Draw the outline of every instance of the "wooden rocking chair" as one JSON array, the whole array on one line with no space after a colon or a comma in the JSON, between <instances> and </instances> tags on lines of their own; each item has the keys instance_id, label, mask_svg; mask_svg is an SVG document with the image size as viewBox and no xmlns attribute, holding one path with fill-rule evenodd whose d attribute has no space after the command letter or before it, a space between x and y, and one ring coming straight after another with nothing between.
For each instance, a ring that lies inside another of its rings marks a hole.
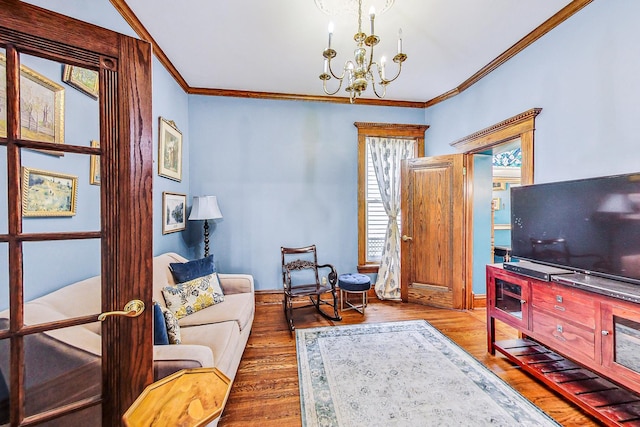
<instances>
[{"instance_id":1,"label":"wooden rocking chair","mask_svg":"<svg viewBox=\"0 0 640 427\"><path fill-rule=\"evenodd\" d=\"M293 309L315 306L319 314L330 320L337 321L343 320L338 312L337 295L336 287L338 276L334 267L330 264L319 265L317 262L316 245L297 248L281 247L284 296L283 302L285 315L290 331L293 332L295 328L293 320ZM293 300L302 297L309 297L311 304L294 307ZM321 305L327 305L333 308L333 315L327 313L321 309ZM333 302L322 300L321 295L331 293Z\"/></svg>"}]
</instances>

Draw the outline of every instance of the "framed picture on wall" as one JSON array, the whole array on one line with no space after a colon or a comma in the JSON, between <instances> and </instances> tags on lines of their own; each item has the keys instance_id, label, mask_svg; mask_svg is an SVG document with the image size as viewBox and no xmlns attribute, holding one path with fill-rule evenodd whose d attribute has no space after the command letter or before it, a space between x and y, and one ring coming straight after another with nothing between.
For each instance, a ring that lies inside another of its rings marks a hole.
<instances>
[{"instance_id":1,"label":"framed picture on wall","mask_svg":"<svg viewBox=\"0 0 640 427\"><path fill-rule=\"evenodd\" d=\"M33 70L21 64L20 69L20 104L21 126L21 138L26 140L50 142L60 144L64 143L64 87ZM6 75L6 56L0 53L0 75ZM0 120L0 137L7 137L6 118ZM0 105L6 105L6 92L0 90ZM63 153L49 150L36 150L45 153L62 157Z\"/></svg>"},{"instance_id":2,"label":"framed picture on wall","mask_svg":"<svg viewBox=\"0 0 640 427\"><path fill-rule=\"evenodd\" d=\"M97 71L91 70L76 66L65 64L63 70L62 81L77 89L83 93L96 100L98 99L99 91L99 76Z\"/></svg>"},{"instance_id":3,"label":"framed picture on wall","mask_svg":"<svg viewBox=\"0 0 640 427\"><path fill-rule=\"evenodd\" d=\"M158 166L158 175L177 181L181 181L182 175L182 135L174 122L160 117L159 120L159 143Z\"/></svg>"},{"instance_id":4,"label":"framed picture on wall","mask_svg":"<svg viewBox=\"0 0 640 427\"><path fill-rule=\"evenodd\" d=\"M96 155L90 155L90 184L95 185L100 185L100 156ZM97 148L101 147L99 141L93 140L91 142L91 147Z\"/></svg>"},{"instance_id":5,"label":"framed picture on wall","mask_svg":"<svg viewBox=\"0 0 640 427\"><path fill-rule=\"evenodd\" d=\"M186 195L177 193L163 192L163 212L162 233L165 234L181 231L186 228Z\"/></svg>"},{"instance_id":6,"label":"framed picture on wall","mask_svg":"<svg viewBox=\"0 0 640 427\"><path fill-rule=\"evenodd\" d=\"M72 216L76 214L77 187L77 176L23 167L22 196L22 213L24 217L53 217Z\"/></svg>"}]
</instances>

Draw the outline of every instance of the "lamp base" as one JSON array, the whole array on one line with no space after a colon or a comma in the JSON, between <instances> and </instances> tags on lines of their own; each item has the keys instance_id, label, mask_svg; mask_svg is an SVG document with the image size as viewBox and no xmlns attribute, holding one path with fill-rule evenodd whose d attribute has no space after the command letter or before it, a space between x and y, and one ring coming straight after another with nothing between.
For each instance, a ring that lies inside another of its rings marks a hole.
<instances>
[{"instance_id":1,"label":"lamp base","mask_svg":"<svg viewBox=\"0 0 640 427\"><path fill-rule=\"evenodd\" d=\"M205 218L204 223L204 256L205 258L210 255L209 254L209 227L208 222Z\"/></svg>"}]
</instances>

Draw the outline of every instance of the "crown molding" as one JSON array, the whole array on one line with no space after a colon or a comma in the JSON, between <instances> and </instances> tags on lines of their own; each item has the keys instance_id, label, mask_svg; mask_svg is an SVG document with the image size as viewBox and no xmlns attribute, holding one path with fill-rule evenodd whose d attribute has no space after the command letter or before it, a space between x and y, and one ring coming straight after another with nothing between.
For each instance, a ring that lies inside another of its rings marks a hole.
<instances>
[{"instance_id":1,"label":"crown molding","mask_svg":"<svg viewBox=\"0 0 640 427\"><path fill-rule=\"evenodd\" d=\"M573 1L516 43L457 87L437 97L425 102L425 108L429 107L452 97L464 91L490 73L522 51L536 41L593 1L594 0L573 0Z\"/></svg>"},{"instance_id":2,"label":"crown molding","mask_svg":"<svg viewBox=\"0 0 640 427\"><path fill-rule=\"evenodd\" d=\"M358 105L369 105L414 108L426 108L437 104L453 97L467 89L563 22L593 1L594 0L573 0L573 1L481 69L458 86L428 101L408 101L358 98ZM149 42L152 46L154 54L185 92L190 94L261 99L325 102L344 104L350 103L349 98L345 97L320 96L265 92L209 88L196 88L189 86L186 81L124 0L110 0L111 3L141 39Z\"/></svg>"},{"instance_id":3,"label":"crown molding","mask_svg":"<svg viewBox=\"0 0 640 427\"><path fill-rule=\"evenodd\" d=\"M261 99L284 100L291 100L350 104L349 97L342 97L292 94L268 92L246 91L225 89L203 88L189 88L188 93L200 95L235 97ZM370 105L400 107L411 108L424 108L424 102L420 101L407 101L378 99L358 98L357 105Z\"/></svg>"}]
</instances>

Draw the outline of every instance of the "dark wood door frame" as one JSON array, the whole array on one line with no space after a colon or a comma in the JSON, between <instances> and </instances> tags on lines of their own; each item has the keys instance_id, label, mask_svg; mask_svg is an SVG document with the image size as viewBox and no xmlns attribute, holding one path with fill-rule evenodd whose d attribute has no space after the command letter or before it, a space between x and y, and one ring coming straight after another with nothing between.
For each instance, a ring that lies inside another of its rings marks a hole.
<instances>
[{"instance_id":1,"label":"dark wood door frame","mask_svg":"<svg viewBox=\"0 0 640 427\"><path fill-rule=\"evenodd\" d=\"M8 202L8 234L0 236L0 242L8 242L9 252L10 302L11 320L10 329L0 331L0 339L11 339L11 371L19 373L11 377L11 426L18 426L25 422L22 366L24 362L23 337L45 330L95 321L95 316L49 323L26 329L23 322L22 242L76 239L100 238L102 246L102 311L121 310L129 299L139 298L151 308L152 288L152 177L151 49L148 43L15 0L0 0L0 43L7 51L7 109L14 119L7 122L7 138L0 138L0 145L7 146ZM100 148L27 141L20 139L19 106L19 53L25 53L98 71L100 78ZM99 232L22 234L22 218L20 186L21 148L36 148L75 153L100 155L102 175L101 194L101 227ZM112 318L102 324L103 350L103 426L120 425L121 416L146 385L153 381L152 311L147 309L134 323L130 319ZM59 416L65 411L57 408L42 416L34 415L27 421L34 422ZM92 406L100 402L80 402L76 409Z\"/></svg>"},{"instance_id":2,"label":"dark wood door frame","mask_svg":"<svg viewBox=\"0 0 640 427\"><path fill-rule=\"evenodd\" d=\"M474 154L479 153L506 142L519 138L521 142L522 159L521 178L521 185L534 184L534 142L535 118L543 110L540 108L534 108L453 142L450 145L469 157ZM465 244L467 257L466 266L472 265L473 247L473 178L474 174L473 163L468 157L466 178L467 182L467 188L465 204L466 226L466 233ZM473 268L466 268L467 276L465 282L467 283L466 308L472 309L474 305L474 297L472 288Z\"/></svg>"}]
</instances>

